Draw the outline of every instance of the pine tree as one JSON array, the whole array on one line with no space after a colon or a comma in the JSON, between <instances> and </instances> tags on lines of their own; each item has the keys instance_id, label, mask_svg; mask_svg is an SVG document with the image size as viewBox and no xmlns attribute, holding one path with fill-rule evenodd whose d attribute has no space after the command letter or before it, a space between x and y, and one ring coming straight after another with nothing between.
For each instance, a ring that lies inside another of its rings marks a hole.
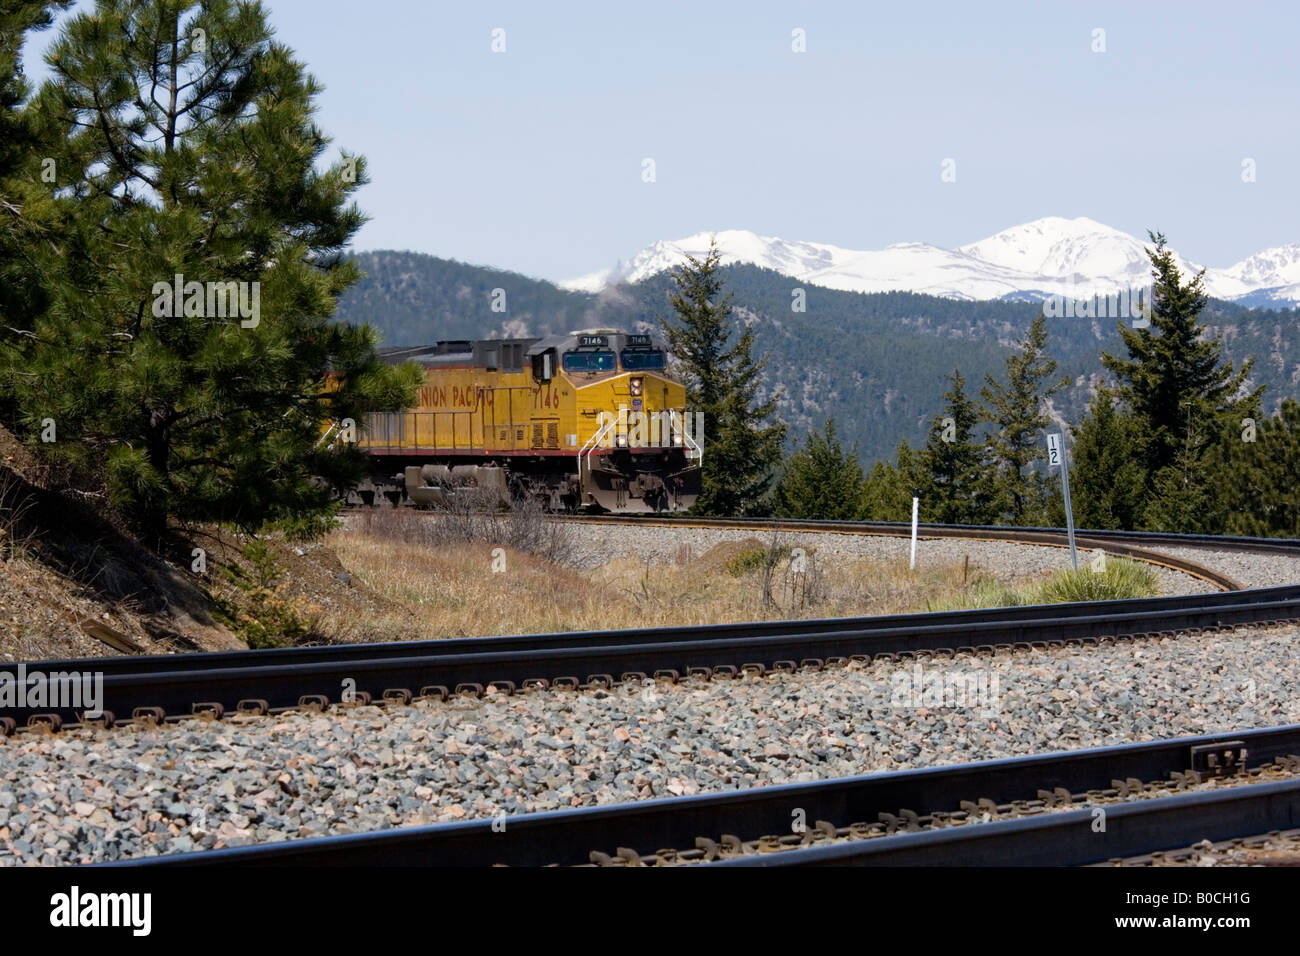
<instances>
[{"instance_id":1,"label":"pine tree","mask_svg":"<svg viewBox=\"0 0 1300 956\"><path fill-rule=\"evenodd\" d=\"M33 2L12 2L0 9L0 377L0 421L10 425L16 412L13 379L5 371L17 372L21 369L20 352L32 332L36 316L47 308L46 277L37 262L51 205L48 188L41 187L42 153L31 116L22 108L30 92L21 60L22 45L30 35L51 25L54 13L66 7L71 0L37 0Z\"/></svg>"},{"instance_id":2,"label":"pine tree","mask_svg":"<svg viewBox=\"0 0 1300 956\"><path fill-rule=\"evenodd\" d=\"M1047 330L1045 318L1040 314L1032 323L1018 350L1007 358L1005 384L988 375L981 394L992 429L986 441L985 453L990 466L994 516L997 523L1021 526L1042 524L1045 520L1050 487L1044 468L1038 467L1044 460L1044 434L1050 422L1044 407L1052 395L1068 384L1068 378L1049 383L1057 368L1057 362L1047 353Z\"/></svg>"},{"instance_id":3,"label":"pine tree","mask_svg":"<svg viewBox=\"0 0 1300 956\"><path fill-rule=\"evenodd\" d=\"M958 369L954 369L951 389L943 395L947 403L944 414L932 417L927 443L922 453L921 509L924 520L942 523L986 524L991 516L983 450L974 437L974 429L981 419L979 407L965 392L965 380Z\"/></svg>"},{"instance_id":4,"label":"pine tree","mask_svg":"<svg viewBox=\"0 0 1300 956\"><path fill-rule=\"evenodd\" d=\"M910 520L913 492L919 488L921 468L920 456L904 438L897 447L895 462L877 461L864 482L861 510L859 516L862 520L883 521L897 521Z\"/></svg>"},{"instance_id":5,"label":"pine tree","mask_svg":"<svg viewBox=\"0 0 1300 956\"><path fill-rule=\"evenodd\" d=\"M1204 270L1185 283L1162 233L1148 233L1155 247L1145 249L1151 261L1154 284L1149 328L1131 329L1119 323L1119 330L1129 356L1127 360L1103 353L1102 362L1118 379L1120 399L1139 426L1138 459L1142 467L1145 497L1149 501L1191 491L1191 486L1165 470L1172 467L1177 471L1205 468L1205 463L1189 459L1189 443L1213 449L1236 434L1240 417L1257 417L1263 388L1243 393L1254 360L1247 360L1239 371L1223 359L1223 341L1206 337L1199 316L1208 301L1204 291ZM1160 513L1195 513L1194 494L1181 507L1165 500ZM1137 516L1142 527L1155 527L1144 513Z\"/></svg>"},{"instance_id":6,"label":"pine tree","mask_svg":"<svg viewBox=\"0 0 1300 956\"><path fill-rule=\"evenodd\" d=\"M781 517L850 520L857 518L861 510L864 487L864 478L856 447L846 452L842 447L833 420L828 418L821 433L814 429L806 438L804 445L786 459L784 473L774 489L775 513Z\"/></svg>"},{"instance_id":7,"label":"pine tree","mask_svg":"<svg viewBox=\"0 0 1300 956\"><path fill-rule=\"evenodd\" d=\"M1115 392L1103 387L1098 390L1086 414L1077 427L1069 450L1072 503L1077 524L1082 528L1128 530L1138 527L1144 499L1144 473L1138 458L1141 441L1139 433L1140 425L1131 417L1117 409ZM1058 513L1064 517L1063 504Z\"/></svg>"},{"instance_id":8,"label":"pine tree","mask_svg":"<svg viewBox=\"0 0 1300 956\"><path fill-rule=\"evenodd\" d=\"M1300 537L1300 439L1300 402L1289 398L1283 401L1277 414L1259 423L1255 430L1245 425L1236 439L1225 443L1223 459L1210 471L1213 497L1219 501L1223 533L1256 536Z\"/></svg>"},{"instance_id":9,"label":"pine tree","mask_svg":"<svg viewBox=\"0 0 1300 956\"><path fill-rule=\"evenodd\" d=\"M766 359L753 359L753 329L743 328L732 345L731 294L723 295L724 280L720 266L720 252L714 240L703 260L687 255L687 262L671 274L676 289L669 298L676 320L660 319L678 368L688 384L687 401L692 410L704 414L702 492L694 508L698 513L727 516L753 515L762 511L779 461L786 425L770 421L776 409L775 397L759 403L757 393Z\"/></svg>"},{"instance_id":10,"label":"pine tree","mask_svg":"<svg viewBox=\"0 0 1300 956\"><path fill-rule=\"evenodd\" d=\"M1198 445L1190 445L1180 451L1172 464L1161 469L1154 478L1152 496L1144 511L1144 524L1149 529L1173 533L1213 533L1217 528L1218 522L1215 505L1206 473L1206 462Z\"/></svg>"},{"instance_id":11,"label":"pine tree","mask_svg":"<svg viewBox=\"0 0 1300 956\"><path fill-rule=\"evenodd\" d=\"M1146 528L1174 533L1218 533L1222 531L1223 516L1220 510L1220 499L1213 493L1211 473L1224 450L1221 442L1214 448L1194 418L1173 462L1158 471L1152 478L1152 495L1144 511L1143 523Z\"/></svg>"},{"instance_id":12,"label":"pine tree","mask_svg":"<svg viewBox=\"0 0 1300 956\"><path fill-rule=\"evenodd\" d=\"M54 73L30 106L53 152L59 236L51 305L22 349L18 425L39 450L90 476L102 476L108 495L151 544L163 541L167 518L229 522L251 529L273 519L318 517L332 510L338 488L361 474L365 458L353 449L330 451L320 440L328 420L350 418L361 423L368 408L398 408L412 400L419 369L384 367L374 354L375 332L329 322L336 299L359 275L340 253L364 219L348 196L366 180L362 157L347 155L323 172L315 167L330 142L312 121L317 84L287 47L275 41L260 4L219 0L98 0L93 9L70 18L47 58Z\"/></svg>"}]
</instances>

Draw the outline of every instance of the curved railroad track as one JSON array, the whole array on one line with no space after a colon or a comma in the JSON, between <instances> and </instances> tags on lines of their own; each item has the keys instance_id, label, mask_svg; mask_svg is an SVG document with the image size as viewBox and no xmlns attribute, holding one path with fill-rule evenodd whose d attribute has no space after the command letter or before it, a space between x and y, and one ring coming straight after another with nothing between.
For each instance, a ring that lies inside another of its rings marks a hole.
<instances>
[{"instance_id":1,"label":"curved railroad track","mask_svg":"<svg viewBox=\"0 0 1300 956\"><path fill-rule=\"evenodd\" d=\"M749 672L828 666L886 656L1004 649L1276 623L1300 619L1300 585L1250 589L1212 568L1132 543L1219 547L1222 539L1236 547L1300 553L1300 542L1086 531L1078 541L1196 575L1224 589L1216 594L884 616L541 634L197 654L81 659L0 665L0 672L17 676L20 667L46 674L95 672L103 675L105 714L91 723L105 727L125 718L151 723L236 712L260 714L298 707L326 708L338 703L409 703L412 699L560 687L579 688L688 677L725 678ZM880 523L637 518L634 523L868 534L910 534L910 525ZM1064 532L1051 529L1016 529L926 525L925 535L1063 546ZM11 734L23 728L53 731L82 719L73 708L11 707L0 720L0 733ZM595 523L629 520L585 517L573 520Z\"/></svg>"},{"instance_id":2,"label":"curved railroad track","mask_svg":"<svg viewBox=\"0 0 1300 956\"><path fill-rule=\"evenodd\" d=\"M1081 550L1102 550L1191 575L1225 590L1239 590L1245 586L1230 576L1198 562L1159 551L1159 547L1200 548L1255 553L1300 555L1300 540L1080 529L1076 533L1076 546ZM716 518L655 516L571 515L555 516L554 520L582 524L751 531L755 533L788 532L825 533L910 538L911 524L904 522L849 521L812 519ZM925 523L918 525L918 540L957 539L1006 542L1068 548L1067 531L1057 528L948 525Z\"/></svg>"},{"instance_id":3,"label":"curved railroad track","mask_svg":"<svg viewBox=\"0 0 1300 956\"><path fill-rule=\"evenodd\" d=\"M1189 845L1203 839L1230 840L1300 826L1300 725L1176 740L574 810L469 822L159 857L149 864L294 865L389 863L658 865L707 862L735 865L958 863L1099 863ZM106 714L82 723L108 727L124 718L145 724L369 704L403 706L415 699L566 688L590 689L697 678L720 679L922 655L986 654L1070 643L1094 643L1300 620L1300 584L1249 589L1213 568L1156 550L1160 546L1300 554L1300 542L1081 531L1078 544L1157 563L1216 583L1217 593L1118 601L866 617L473 638L223 653L56 661L25 665L46 673L93 671L102 673ZM634 523L776 531L907 535L911 526L900 524L638 518ZM1058 529L959 528L925 525L921 535L1065 546ZM55 731L82 718L73 710L11 708L0 721L0 733ZM1089 825L1103 806L1109 823L1102 839ZM802 831L789 830L793 811L808 822ZM612 519L585 517L571 520L600 524ZM16 675L20 665L6 662L0 669Z\"/></svg>"},{"instance_id":4,"label":"curved railroad track","mask_svg":"<svg viewBox=\"0 0 1300 956\"><path fill-rule=\"evenodd\" d=\"M682 515L644 515L626 516L594 514L555 516L556 520L594 524L617 524L734 529L760 531L801 531L894 536L910 536L910 524L906 522L776 518L713 518ZM1076 536L1111 543L1155 546L1208 547L1223 550L1300 554L1300 539L1084 529L1076 529ZM920 537L1013 541L1023 543L1064 544L1067 532L1062 528L919 523Z\"/></svg>"}]
</instances>

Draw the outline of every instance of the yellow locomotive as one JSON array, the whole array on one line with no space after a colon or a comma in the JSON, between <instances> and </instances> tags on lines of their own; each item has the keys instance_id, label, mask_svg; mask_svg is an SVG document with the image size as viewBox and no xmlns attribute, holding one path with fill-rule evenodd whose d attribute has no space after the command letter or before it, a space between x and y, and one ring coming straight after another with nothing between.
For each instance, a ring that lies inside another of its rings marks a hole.
<instances>
[{"instance_id":1,"label":"yellow locomotive","mask_svg":"<svg viewBox=\"0 0 1300 956\"><path fill-rule=\"evenodd\" d=\"M588 507L615 512L662 512L688 509L699 494L703 438L701 416L687 413L684 385L669 375L664 348L650 336L594 328L548 338L442 341L433 346L382 349L381 356L390 363L414 361L425 367L425 378L416 406L394 414L372 413L359 432L357 444L371 456L372 476L352 494L368 505L381 495L395 504L435 505L467 488L486 489L500 496L531 497L558 511Z\"/></svg>"}]
</instances>

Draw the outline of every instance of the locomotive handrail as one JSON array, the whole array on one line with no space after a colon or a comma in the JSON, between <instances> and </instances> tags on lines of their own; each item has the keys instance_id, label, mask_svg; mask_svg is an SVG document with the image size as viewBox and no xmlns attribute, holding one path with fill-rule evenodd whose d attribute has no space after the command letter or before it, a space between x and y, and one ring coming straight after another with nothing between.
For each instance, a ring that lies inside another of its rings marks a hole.
<instances>
[{"instance_id":1,"label":"locomotive handrail","mask_svg":"<svg viewBox=\"0 0 1300 956\"><path fill-rule=\"evenodd\" d=\"M702 445L698 444L690 435L685 426L685 416L683 412L681 426L681 432L684 445L689 449L693 449L695 453L694 456L702 468L702 455L703 457ZM675 423L675 417L677 413L673 410L669 408L670 424ZM688 449L687 456L688 458L692 457Z\"/></svg>"},{"instance_id":2,"label":"locomotive handrail","mask_svg":"<svg viewBox=\"0 0 1300 956\"><path fill-rule=\"evenodd\" d=\"M590 457L601 440L616 423L617 419L608 419L579 450L578 457L578 471L579 483L582 479L582 465L584 453L587 457L587 470L590 475Z\"/></svg>"}]
</instances>

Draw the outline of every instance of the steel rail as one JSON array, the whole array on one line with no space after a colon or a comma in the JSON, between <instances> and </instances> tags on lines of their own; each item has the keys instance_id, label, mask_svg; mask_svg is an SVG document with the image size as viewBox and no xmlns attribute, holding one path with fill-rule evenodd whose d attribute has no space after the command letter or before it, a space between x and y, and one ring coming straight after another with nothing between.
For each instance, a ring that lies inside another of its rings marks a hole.
<instances>
[{"instance_id":1,"label":"steel rail","mask_svg":"<svg viewBox=\"0 0 1300 956\"><path fill-rule=\"evenodd\" d=\"M1104 602L840 619L789 621L349 645L187 655L164 655L0 664L0 674L98 674L104 682L104 708L121 717L145 707L148 720L187 715L196 704L215 705L228 712L247 701L253 710L290 708L309 696L321 706L336 701L348 679L361 697L408 699L421 693L446 694L496 684L509 691L527 681L614 682L628 676L699 672L709 677L718 667L787 667L830 659L990 645L1062 641L1280 621L1300 617L1300 587L1243 590L1228 578L1220 586L1239 588L1225 593ZM34 719L46 727L79 720L75 708L34 705L7 708L0 716L0 732ZM967 536L972 532L1040 543L1062 543L1059 531L928 526L931 533ZM884 526L830 522L783 522L823 530L844 527L877 529ZM754 527L744 519L707 519L706 525ZM1205 577L1216 572L1176 558ZM1195 536L1164 536L1186 541Z\"/></svg>"},{"instance_id":2,"label":"steel rail","mask_svg":"<svg viewBox=\"0 0 1300 956\"><path fill-rule=\"evenodd\" d=\"M1203 840L1217 842L1300 826L1300 779L1284 781L1137 801L1106 808L1104 830L1096 830L1094 813L1087 809L914 834L901 834L868 841L847 841L771 854L745 856L712 864L724 866L923 866L1077 866L1183 847Z\"/></svg>"},{"instance_id":3,"label":"steel rail","mask_svg":"<svg viewBox=\"0 0 1300 956\"><path fill-rule=\"evenodd\" d=\"M446 696L463 690L479 694L490 684L510 692L530 681L556 683L559 678L575 686L698 674L709 677L749 667L760 672L832 661L936 651L1036 645L1277 622L1300 618L1300 585L1181 599L1162 598L1107 602L1103 609L1087 603L985 612L950 612L931 622L926 615L803 622L758 628L751 625L704 626L641 632L641 640L619 639L619 631L569 635L560 639L486 638L444 642L424 653L402 653L410 645L386 644L382 656L363 646L364 656L298 655L263 663L262 652L245 652L236 665L211 667L203 655L169 657L173 670L104 671L102 707L121 717L149 707L148 719L188 715L196 704L219 704L226 713L251 706L259 712L296 706L309 696L321 705L338 702L346 680L357 694L406 702L416 696ZM5 713L16 722L41 721L54 712L62 723L78 720L75 709L34 706L8 708ZM31 666L48 675L96 667L99 659ZM18 665L7 664L5 670L17 673Z\"/></svg>"},{"instance_id":4,"label":"steel rail","mask_svg":"<svg viewBox=\"0 0 1300 956\"><path fill-rule=\"evenodd\" d=\"M1196 768L1206 753L1245 752L1244 768L1300 754L1300 725L1283 726L792 784L469 821L119 861L114 866L326 866L349 865L529 866L586 864L594 853L625 847L641 855L694 846L697 838L736 834L742 839L789 832L798 812L808 821L870 821L908 808L920 815L954 811L963 800L989 799L998 804L1036 799L1040 791L1062 788L1073 793L1107 789L1117 779L1157 780ZM1221 840L1300 826L1300 779L1105 805L1105 832L1097 832L1092 811L1068 809L1012 820L839 842L726 861L735 865L864 864L1081 864L1187 846L1201 839Z\"/></svg>"},{"instance_id":5,"label":"steel rail","mask_svg":"<svg viewBox=\"0 0 1300 956\"><path fill-rule=\"evenodd\" d=\"M1263 539L1259 538L1098 530L1080 530L1075 533L1078 547L1092 550L1101 549L1186 573L1211 582L1224 589L1239 589L1244 586L1227 575L1186 558L1151 550L1152 546L1192 548L1300 555L1300 539ZM836 521L817 519L785 519L711 518L656 516L572 515L556 516L554 520L583 524L734 530L765 532L801 532L893 537L910 537L910 523L896 522ZM932 524L919 524L919 538L925 540L951 538L1068 547L1068 535L1064 529Z\"/></svg>"},{"instance_id":6,"label":"steel rail","mask_svg":"<svg viewBox=\"0 0 1300 956\"><path fill-rule=\"evenodd\" d=\"M609 646L737 637L909 627L938 628L1000 622L1011 624L1038 619L1048 610L1054 618L1169 609L1225 608L1269 599L1289 600L1293 594L1300 597L1300 586L1268 589L1245 589L1208 595L1183 595L1103 601L834 618L817 618L702 625L617 629L318 646L218 652L67 659L39 662L43 671L94 670L106 675L137 674L328 662L364 661L384 658L437 656L503 650L529 651L566 646ZM17 663L0 661L0 673L16 673Z\"/></svg>"},{"instance_id":7,"label":"steel rail","mask_svg":"<svg viewBox=\"0 0 1300 956\"><path fill-rule=\"evenodd\" d=\"M910 536L910 522L774 518L714 518L685 515L593 515L553 516L555 520L579 523L712 528L763 531L797 531L894 536ZM1137 544L1239 551L1300 554L1300 539L1095 529L1077 529L1076 534L1100 542L1131 542ZM1015 536L1024 535L1023 541L1033 541L1036 535L1042 539L1065 540L1066 529L1040 526L1014 527L987 525L957 525L937 523L920 523L919 530L923 536L967 538L983 540L1016 540Z\"/></svg>"},{"instance_id":8,"label":"steel rail","mask_svg":"<svg viewBox=\"0 0 1300 956\"><path fill-rule=\"evenodd\" d=\"M569 643L591 645L668 641L681 634L712 635L781 633L867 625L883 627L899 623L954 623L983 614L989 619L1017 620L1037 617L1041 612L1035 605L997 609L726 624L679 628L665 627L468 638L301 647L179 655L171 654L52 660L40 663L44 671L92 670L106 675L285 664L472 652L489 648L526 650ZM1229 592L1248 590L1231 578L1191 561L1179 561L1166 565L1213 582ZM1054 605L1057 615L1101 612L1127 603L1123 601ZM1137 608L1143 600L1156 608L1160 602L1184 603L1197 597L1174 596L1126 602ZM1033 543L1059 545L1059 535L1040 535ZM16 673L17 663L0 661L0 673ZM733 524L753 525L743 519L694 519ZM964 532L964 526L928 526L944 532ZM829 522L805 522L824 532ZM1014 541L1020 529L1000 529ZM1151 560L1166 557L1152 553ZM620 524L632 519L618 518Z\"/></svg>"}]
</instances>

